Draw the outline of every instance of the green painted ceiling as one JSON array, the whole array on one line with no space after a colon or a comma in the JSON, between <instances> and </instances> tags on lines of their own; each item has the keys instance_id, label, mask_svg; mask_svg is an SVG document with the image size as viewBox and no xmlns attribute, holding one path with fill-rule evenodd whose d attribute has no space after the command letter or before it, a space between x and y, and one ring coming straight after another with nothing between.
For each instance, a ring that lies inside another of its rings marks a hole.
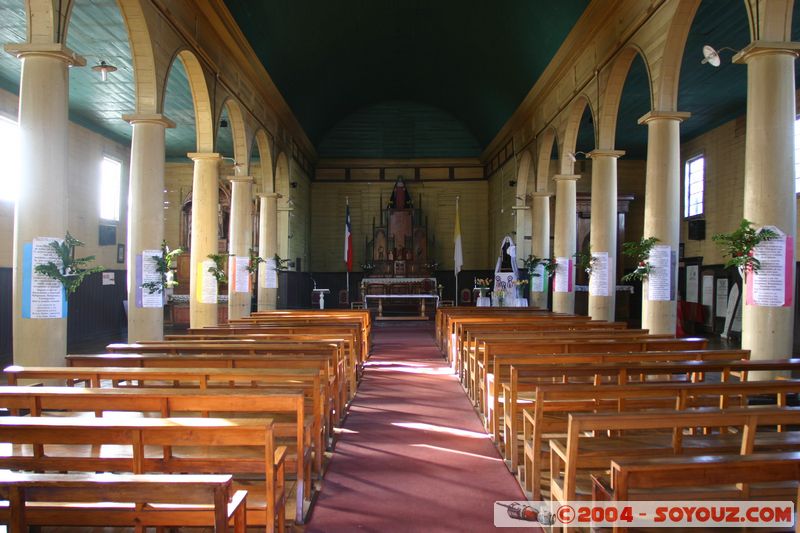
<instances>
[{"instance_id":1,"label":"green painted ceiling","mask_svg":"<svg viewBox=\"0 0 800 533\"><path fill-rule=\"evenodd\" d=\"M474 155L486 146L523 99L589 1L502 0L495 2L444 0L425 2L421 0L341 0L336 2L276 0L225 0L300 122L323 155L416 157ZM135 109L132 64L124 23L115 0L76 0L69 27L67 45L86 58L89 66L70 70L70 119L120 142L130 143L131 128L120 116ZM725 51L720 69L700 64L702 44L742 48L748 41L746 13L742 1L704 0L692 25L681 69L678 108L693 115L680 129L684 141L745 113L746 67L730 63L731 54ZM636 122L650 107L646 68L639 57L633 63L623 91L617 128L617 148L627 150L627 158L643 158L646 153L647 130ZM167 158L185 161L185 154L195 150L194 110L185 71L178 60L169 74L164 112L179 126L167 132ZM26 34L23 0L0 0L0 43L24 42ZM0 87L18 93L20 62L8 54L0 53ZM584 115L576 149L589 152L596 144L588 113ZM104 84L90 67L103 59L119 68ZM218 151L232 156L230 130L218 129ZM794 9L793 37L800 36L800 9Z\"/></svg>"},{"instance_id":2,"label":"green painted ceiling","mask_svg":"<svg viewBox=\"0 0 800 533\"><path fill-rule=\"evenodd\" d=\"M314 144L318 144L328 131L349 115L371 105L392 101L406 101L442 109L462 122L484 148L521 103L587 5L589 0L483 0L345 0L312 2L292 0L224 0L232 14Z\"/></svg>"}]
</instances>

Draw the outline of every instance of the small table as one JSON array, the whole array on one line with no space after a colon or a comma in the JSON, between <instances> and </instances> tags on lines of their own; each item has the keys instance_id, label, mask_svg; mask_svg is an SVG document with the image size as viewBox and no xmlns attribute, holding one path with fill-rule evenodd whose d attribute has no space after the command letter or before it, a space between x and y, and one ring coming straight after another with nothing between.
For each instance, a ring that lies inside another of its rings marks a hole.
<instances>
[{"instance_id":1,"label":"small table","mask_svg":"<svg viewBox=\"0 0 800 533\"><path fill-rule=\"evenodd\" d=\"M378 300L378 311L377 320L388 320L395 319L399 320L420 319L427 319L425 299L433 299L437 308L438 306L439 296L435 294L387 294L373 295L365 295L364 298L367 303L370 298ZM383 316L383 299L395 299L399 300L408 299L417 299L420 301L419 316L405 317L395 317L389 318Z\"/></svg>"}]
</instances>

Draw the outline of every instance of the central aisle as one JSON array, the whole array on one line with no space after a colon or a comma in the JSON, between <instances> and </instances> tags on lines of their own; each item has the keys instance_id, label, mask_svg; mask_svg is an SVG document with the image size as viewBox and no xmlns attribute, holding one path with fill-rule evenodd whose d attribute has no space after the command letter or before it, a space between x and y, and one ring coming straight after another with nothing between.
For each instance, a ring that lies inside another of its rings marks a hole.
<instances>
[{"instance_id":1,"label":"central aisle","mask_svg":"<svg viewBox=\"0 0 800 533\"><path fill-rule=\"evenodd\" d=\"M474 532L493 531L493 502L500 500L525 500L521 490L494 447L460 385L435 346L432 322L377 324L373 328L373 354L367 364L364 377L341 433L318 500L306 532L350 532L355 530L381 532Z\"/></svg>"}]
</instances>

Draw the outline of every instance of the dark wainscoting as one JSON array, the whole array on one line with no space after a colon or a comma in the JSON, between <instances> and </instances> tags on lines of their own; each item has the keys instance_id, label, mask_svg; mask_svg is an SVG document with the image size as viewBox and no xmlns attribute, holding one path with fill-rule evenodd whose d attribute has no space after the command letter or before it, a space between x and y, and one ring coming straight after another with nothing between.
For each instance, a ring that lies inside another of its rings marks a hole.
<instances>
[{"instance_id":1,"label":"dark wainscoting","mask_svg":"<svg viewBox=\"0 0 800 533\"><path fill-rule=\"evenodd\" d=\"M102 285L102 273L97 273L89 276L75 293L69 297L68 310L68 351L72 351L84 344L96 341L108 341L123 340L126 334L127 321L122 301L127 298L126 270L108 270L115 275L115 285ZM12 349L12 268L0 268L0 356L10 361Z\"/></svg>"}]
</instances>

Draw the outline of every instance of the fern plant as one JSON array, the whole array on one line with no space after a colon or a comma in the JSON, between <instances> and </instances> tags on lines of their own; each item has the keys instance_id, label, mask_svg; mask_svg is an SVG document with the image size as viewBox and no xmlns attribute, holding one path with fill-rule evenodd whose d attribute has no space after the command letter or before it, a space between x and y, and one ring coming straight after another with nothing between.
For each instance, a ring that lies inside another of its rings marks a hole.
<instances>
[{"instance_id":1,"label":"fern plant","mask_svg":"<svg viewBox=\"0 0 800 533\"><path fill-rule=\"evenodd\" d=\"M74 247L84 246L84 243L72 236L68 231L63 242L52 241L48 244L55 252L59 259L58 264L51 261L34 267L36 272L58 281L64 286L68 295L74 293L88 275L105 270L102 266L90 267L85 266L96 259L94 255L81 258L73 258Z\"/></svg>"},{"instance_id":2,"label":"fern plant","mask_svg":"<svg viewBox=\"0 0 800 533\"><path fill-rule=\"evenodd\" d=\"M575 253L574 256L576 260L576 265L579 270L584 270L590 277L596 262L596 258L592 256L591 251L591 245L587 249L581 250Z\"/></svg>"},{"instance_id":3,"label":"fern plant","mask_svg":"<svg viewBox=\"0 0 800 533\"><path fill-rule=\"evenodd\" d=\"M741 274L751 271L758 271L761 267L760 261L752 254L753 249L762 242L777 238L779 234L768 228L755 229L750 221L743 218L738 228L730 233L721 233L713 236L712 240L722 248L723 256L728 258L725 267L736 267Z\"/></svg>"},{"instance_id":4,"label":"fern plant","mask_svg":"<svg viewBox=\"0 0 800 533\"><path fill-rule=\"evenodd\" d=\"M222 254L210 254L206 257L213 260L214 266L209 267L208 270L215 278L219 284L228 284L228 278L224 269L226 260L232 254L224 253Z\"/></svg>"},{"instance_id":5,"label":"fern plant","mask_svg":"<svg viewBox=\"0 0 800 533\"><path fill-rule=\"evenodd\" d=\"M620 279L624 282L628 282L636 280L641 281L647 278L653 267L649 264L649 255L654 245L660 241L655 237L643 238L639 241L627 242L622 244L622 253L627 256L632 257L636 260L637 265L634 271L625 275Z\"/></svg>"},{"instance_id":6,"label":"fern plant","mask_svg":"<svg viewBox=\"0 0 800 533\"><path fill-rule=\"evenodd\" d=\"M278 254L275 254L273 258L275 262L275 270L280 271L285 271L289 270L289 266L290 260L288 259L281 259Z\"/></svg>"},{"instance_id":7,"label":"fern plant","mask_svg":"<svg viewBox=\"0 0 800 533\"><path fill-rule=\"evenodd\" d=\"M547 276L551 277L555 272L556 267L555 260L548 258L540 258L532 254L522 260L523 267L528 270L529 274L533 277L538 277L541 275L535 269L540 265L542 265Z\"/></svg>"},{"instance_id":8,"label":"fern plant","mask_svg":"<svg viewBox=\"0 0 800 533\"><path fill-rule=\"evenodd\" d=\"M253 248L249 248L249 259L247 267L247 271L252 275L256 274L258 270L259 264L263 263L266 261L259 256L257 252Z\"/></svg>"},{"instance_id":9,"label":"fern plant","mask_svg":"<svg viewBox=\"0 0 800 533\"><path fill-rule=\"evenodd\" d=\"M148 294L159 293L163 293L164 289L176 287L178 283L174 278L175 261L176 257L184 252L180 247L170 251L165 240L162 240L161 247L161 255L156 255L152 256L156 263L156 270L160 275L160 281L155 281L142 283L142 288L148 290Z\"/></svg>"}]
</instances>

